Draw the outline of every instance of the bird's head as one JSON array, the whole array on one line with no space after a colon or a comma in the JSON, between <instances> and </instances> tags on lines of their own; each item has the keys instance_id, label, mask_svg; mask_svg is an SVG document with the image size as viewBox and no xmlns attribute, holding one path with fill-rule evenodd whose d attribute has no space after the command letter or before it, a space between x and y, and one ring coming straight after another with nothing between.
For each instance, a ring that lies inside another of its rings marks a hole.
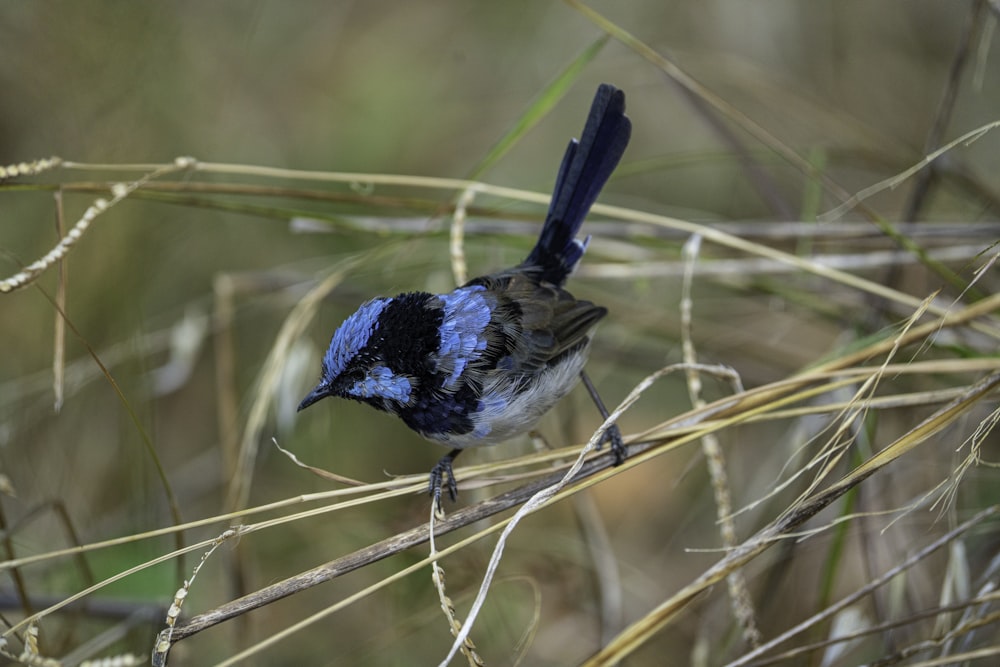
<instances>
[{"instance_id":1,"label":"bird's head","mask_svg":"<svg viewBox=\"0 0 1000 667\"><path fill-rule=\"evenodd\" d=\"M410 402L415 380L406 374L396 372L383 353L386 348L384 334L380 329L380 314L393 299L379 298L365 303L336 330L323 360L320 382L302 401L298 407L299 411L328 396L342 397L367 403L379 409L394 413Z\"/></svg>"}]
</instances>

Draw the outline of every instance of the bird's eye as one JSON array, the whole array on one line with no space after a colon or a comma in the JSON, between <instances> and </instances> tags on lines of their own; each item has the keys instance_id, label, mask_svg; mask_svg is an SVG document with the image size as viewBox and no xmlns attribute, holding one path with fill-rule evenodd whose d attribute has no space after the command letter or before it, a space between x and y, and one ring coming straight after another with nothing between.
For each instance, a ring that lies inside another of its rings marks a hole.
<instances>
[{"instance_id":1,"label":"bird's eye","mask_svg":"<svg viewBox=\"0 0 1000 667\"><path fill-rule=\"evenodd\" d=\"M359 382L365 379L366 375L365 371L360 368L353 368L346 371L342 376L342 378L350 383L354 383Z\"/></svg>"}]
</instances>

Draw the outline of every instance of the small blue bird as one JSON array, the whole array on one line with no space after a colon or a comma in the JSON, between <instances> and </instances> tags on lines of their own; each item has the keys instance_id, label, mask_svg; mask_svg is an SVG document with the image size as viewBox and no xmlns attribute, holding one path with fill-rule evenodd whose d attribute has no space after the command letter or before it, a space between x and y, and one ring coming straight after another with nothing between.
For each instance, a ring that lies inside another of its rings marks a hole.
<instances>
[{"instance_id":1,"label":"small blue bird","mask_svg":"<svg viewBox=\"0 0 1000 667\"><path fill-rule=\"evenodd\" d=\"M323 360L320 383L299 404L300 411L328 395L360 401L394 415L425 438L453 448L430 472L430 493L439 504L443 481L453 502L458 492L451 464L464 448L498 443L528 431L582 378L605 419L608 413L583 370L594 326L608 311L588 301L577 299L562 287L581 258L590 238L575 238L589 210L626 149L632 131L622 91L604 83L597 90L581 139L570 141L558 173L550 206L538 241L526 259L516 267L474 279L446 295L415 292L367 301L336 330ZM627 455L616 425L604 435L611 443L617 466Z\"/></svg>"}]
</instances>

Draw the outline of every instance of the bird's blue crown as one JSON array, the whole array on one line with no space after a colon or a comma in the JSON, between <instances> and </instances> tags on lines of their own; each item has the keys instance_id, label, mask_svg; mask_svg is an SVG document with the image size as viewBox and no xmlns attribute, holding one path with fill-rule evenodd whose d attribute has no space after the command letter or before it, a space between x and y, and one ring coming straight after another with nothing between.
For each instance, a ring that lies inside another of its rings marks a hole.
<instances>
[{"instance_id":1,"label":"bird's blue crown","mask_svg":"<svg viewBox=\"0 0 1000 667\"><path fill-rule=\"evenodd\" d=\"M391 299L385 298L376 298L365 303L336 330L323 360L323 375L325 380L329 381L341 375L348 365L367 344L372 335L377 328L379 315Z\"/></svg>"}]
</instances>

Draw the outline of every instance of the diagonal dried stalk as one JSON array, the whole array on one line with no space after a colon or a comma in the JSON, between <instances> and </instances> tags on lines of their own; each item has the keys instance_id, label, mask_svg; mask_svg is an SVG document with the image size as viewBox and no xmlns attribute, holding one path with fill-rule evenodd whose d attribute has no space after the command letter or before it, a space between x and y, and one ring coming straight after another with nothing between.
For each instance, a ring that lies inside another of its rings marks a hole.
<instances>
[{"instance_id":1,"label":"diagonal dried stalk","mask_svg":"<svg viewBox=\"0 0 1000 667\"><path fill-rule=\"evenodd\" d=\"M710 587L720 582L732 572L746 565L773 546L788 538L798 527L873 474L915 447L957 419L1000 385L1000 372L995 372L978 382L963 395L939 410L906 435L827 488L801 500L756 534L731 551L720 561L639 621L628 628L585 663L585 667L613 664L624 659L674 620L680 612ZM999 511L997 505L980 512L968 525L963 525L962 531ZM735 662L733 666L743 664L752 656L759 655L774 643L769 642Z\"/></svg>"},{"instance_id":2,"label":"diagonal dried stalk","mask_svg":"<svg viewBox=\"0 0 1000 667\"><path fill-rule=\"evenodd\" d=\"M427 542L429 538L428 525L423 523L413 528L297 575L290 577L212 610L195 616L174 628L173 639L176 642L230 619L275 601ZM455 511L436 524L435 536L444 535L521 505L534 494L560 480L562 473L555 473L528 483L495 497ZM610 468L613 461L611 455L603 455L585 463L573 482L578 482ZM501 522L491 527L490 532L501 529L505 523ZM439 552L439 557L454 551L454 546ZM645 448L630 445L630 454Z\"/></svg>"}]
</instances>

